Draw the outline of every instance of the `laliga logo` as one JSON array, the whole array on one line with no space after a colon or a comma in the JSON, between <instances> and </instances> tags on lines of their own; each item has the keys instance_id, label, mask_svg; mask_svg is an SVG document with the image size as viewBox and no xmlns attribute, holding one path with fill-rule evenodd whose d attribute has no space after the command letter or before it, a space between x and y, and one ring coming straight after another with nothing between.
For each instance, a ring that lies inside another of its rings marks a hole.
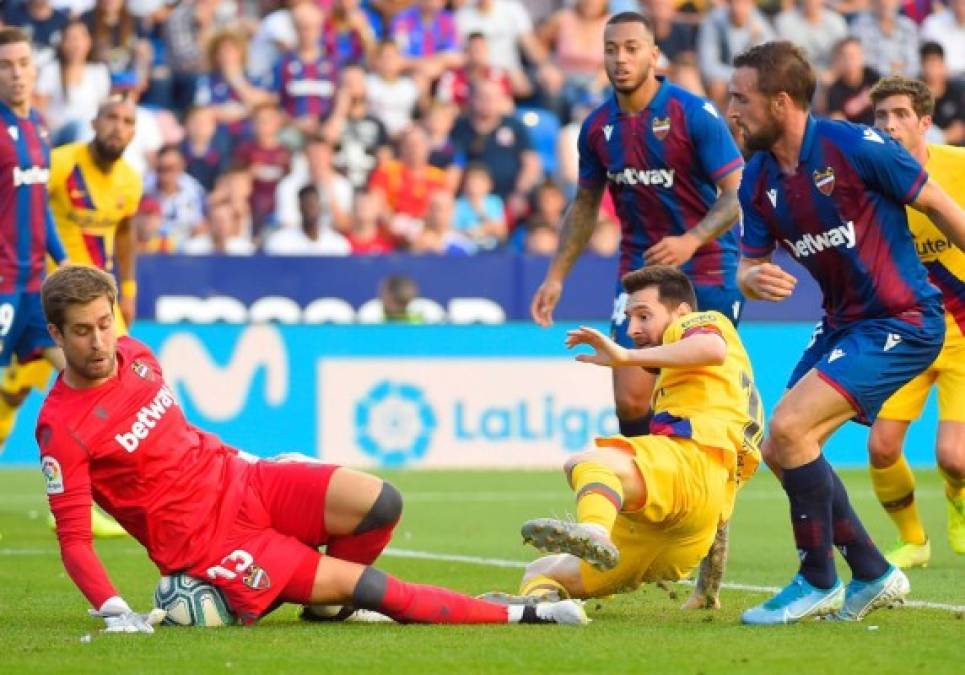
<instances>
[{"instance_id":1,"label":"laliga logo","mask_svg":"<svg viewBox=\"0 0 965 675\"><path fill-rule=\"evenodd\" d=\"M397 467L422 458L425 454L437 425L435 413L429 405L421 389L413 385L384 380L377 383L355 406L356 441L361 450L387 467Z\"/></svg>"}]
</instances>

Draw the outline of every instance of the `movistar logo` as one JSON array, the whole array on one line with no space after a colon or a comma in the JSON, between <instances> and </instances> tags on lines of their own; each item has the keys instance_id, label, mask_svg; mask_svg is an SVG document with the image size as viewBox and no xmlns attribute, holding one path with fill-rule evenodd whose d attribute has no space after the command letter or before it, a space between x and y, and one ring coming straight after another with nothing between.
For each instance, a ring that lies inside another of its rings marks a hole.
<instances>
[{"instance_id":1,"label":"movistar logo","mask_svg":"<svg viewBox=\"0 0 965 675\"><path fill-rule=\"evenodd\" d=\"M818 235L806 234L801 238L795 241L785 239L784 242L796 258L803 258L817 254L827 249L839 247L854 248L856 243L856 238L853 220Z\"/></svg>"},{"instance_id":2,"label":"movistar logo","mask_svg":"<svg viewBox=\"0 0 965 675\"><path fill-rule=\"evenodd\" d=\"M619 185L640 185L654 187L660 187L668 189L672 188L674 181L675 173L675 169L635 169L627 166L623 171L617 172L607 172L607 179Z\"/></svg>"}]
</instances>

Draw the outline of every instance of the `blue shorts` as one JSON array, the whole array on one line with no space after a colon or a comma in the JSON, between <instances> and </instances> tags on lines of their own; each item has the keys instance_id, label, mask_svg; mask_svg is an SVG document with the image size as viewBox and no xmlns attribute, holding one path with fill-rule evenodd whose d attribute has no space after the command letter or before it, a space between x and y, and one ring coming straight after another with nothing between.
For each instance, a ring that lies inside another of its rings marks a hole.
<instances>
[{"instance_id":1,"label":"blue shorts","mask_svg":"<svg viewBox=\"0 0 965 675\"><path fill-rule=\"evenodd\" d=\"M736 327L739 323L746 302L744 297L738 289L724 286L696 285L694 288L699 311L715 311L719 312L731 320ZM629 348L636 347L627 332L629 323L625 313L628 296L621 283L618 282L615 294L610 330L611 337L620 345Z\"/></svg>"},{"instance_id":2,"label":"blue shorts","mask_svg":"<svg viewBox=\"0 0 965 675\"><path fill-rule=\"evenodd\" d=\"M47 329L47 324L42 307L40 293L16 293L0 295L0 367L7 367L14 353L20 362L26 362L40 357L45 349L56 346Z\"/></svg>"},{"instance_id":3,"label":"blue shorts","mask_svg":"<svg viewBox=\"0 0 965 675\"><path fill-rule=\"evenodd\" d=\"M824 321L816 326L811 341L791 375L787 388L792 387L813 368L817 370L820 377L845 397L857 413L855 421L869 426L873 422L885 401L906 383L928 368L941 352L945 334L945 320L941 311L930 309L922 314L920 325L915 325L905 320L891 317L861 320L830 329Z\"/></svg>"}]
</instances>

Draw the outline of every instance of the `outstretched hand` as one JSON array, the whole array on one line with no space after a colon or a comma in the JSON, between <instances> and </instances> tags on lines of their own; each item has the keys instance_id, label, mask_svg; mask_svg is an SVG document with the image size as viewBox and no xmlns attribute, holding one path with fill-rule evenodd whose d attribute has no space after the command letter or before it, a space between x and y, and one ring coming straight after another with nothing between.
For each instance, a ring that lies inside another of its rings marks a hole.
<instances>
[{"instance_id":1,"label":"outstretched hand","mask_svg":"<svg viewBox=\"0 0 965 675\"><path fill-rule=\"evenodd\" d=\"M587 345L594 349L594 354L579 354L575 357L577 361L601 366L612 367L624 365L628 360L628 350L621 346L599 331L590 327L582 326L577 329L569 331L566 338L565 345L571 349L578 345Z\"/></svg>"}]
</instances>

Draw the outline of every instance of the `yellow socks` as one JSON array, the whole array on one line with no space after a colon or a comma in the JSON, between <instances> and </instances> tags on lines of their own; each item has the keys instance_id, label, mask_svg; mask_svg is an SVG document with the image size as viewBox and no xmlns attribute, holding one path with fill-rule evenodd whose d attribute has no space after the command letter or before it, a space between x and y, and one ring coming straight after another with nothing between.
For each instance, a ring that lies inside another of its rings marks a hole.
<instances>
[{"instance_id":1,"label":"yellow socks","mask_svg":"<svg viewBox=\"0 0 965 675\"><path fill-rule=\"evenodd\" d=\"M623 504L623 489L620 480L612 470L601 464L593 462L582 462L573 467L569 476L569 480L577 499L576 513L578 522L600 525L609 533Z\"/></svg>"},{"instance_id":2,"label":"yellow socks","mask_svg":"<svg viewBox=\"0 0 965 675\"><path fill-rule=\"evenodd\" d=\"M921 545L926 543L927 539L914 498L915 478L903 454L892 466L881 469L870 467L871 478L875 493L890 517L898 528L900 539L906 543Z\"/></svg>"},{"instance_id":3,"label":"yellow socks","mask_svg":"<svg viewBox=\"0 0 965 675\"><path fill-rule=\"evenodd\" d=\"M965 498L965 479L960 478L956 478L939 466L939 470L945 481L945 492L949 500L957 500Z\"/></svg>"},{"instance_id":4,"label":"yellow socks","mask_svg":"<svg viewBox=\"0 0 965 675\"><path fill-rule=\"evenodd\" d=\"M519 594L529 596L541 596L553 593L557 593L560 599L568 599L569 595L562 584L548 576L542 575L537 575L521 583Z\"/></svg>"}]
</instances>

